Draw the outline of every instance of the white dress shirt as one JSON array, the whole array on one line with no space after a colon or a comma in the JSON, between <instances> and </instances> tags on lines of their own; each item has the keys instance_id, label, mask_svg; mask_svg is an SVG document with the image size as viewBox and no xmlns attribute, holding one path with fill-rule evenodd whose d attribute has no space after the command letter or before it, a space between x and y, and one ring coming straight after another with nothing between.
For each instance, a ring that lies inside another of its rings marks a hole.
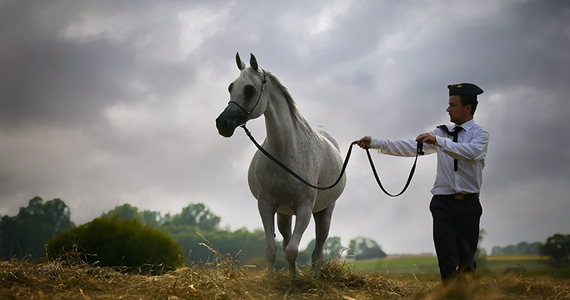
<instances>
[{"instance_id":1,"label":"white dress shirt","mask_svg":"<svg viewBox=\"0 0 570 300\"><path fill-rule=\"evenodd\" d=\"M463 130L458 133L458 141L454 143L450 136L439 127L429 133L436 136L436 145L424 143L423 149L426 154L437 153L438 158L436 179L431 193L437 195L479 193L482 182L482 170L485 165L485 160L490 136L488 132L478 125L476 125L473 119L462 124ZM402 140L396 140L376 139L372 138L370 147L376 149L380 153L398 156L414 157L416 155L417 143L414 139ZM458 159L458 170L454 172L454 159ZM448 126L449 131L453 131L455 125Z\"/></svg>"}]
</instances>

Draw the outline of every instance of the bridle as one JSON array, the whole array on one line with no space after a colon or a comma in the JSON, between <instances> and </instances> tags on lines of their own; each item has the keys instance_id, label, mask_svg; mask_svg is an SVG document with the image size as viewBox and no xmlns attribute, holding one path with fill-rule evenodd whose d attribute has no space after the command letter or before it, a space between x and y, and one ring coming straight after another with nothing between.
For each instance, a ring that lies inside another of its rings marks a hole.
<instances>
[{"instance_id":1,"label":"bridle","mask_svg":"<svg viewBox=\"0 0 570 300\"><path fill-rule=\"evenodd\" d=\"M243 107L238 103L236 101L230 100L228 103L228 105L232 103L236 105L242 110L246 113L247 116L252 115L250 114L254 111L258 104L265 88L266 84L266 72L263 70L262 69L263 75L263 81L261 86L261 90L259 94L258 98L254 106L249 112Z\"/></svg>"}]
</instances>

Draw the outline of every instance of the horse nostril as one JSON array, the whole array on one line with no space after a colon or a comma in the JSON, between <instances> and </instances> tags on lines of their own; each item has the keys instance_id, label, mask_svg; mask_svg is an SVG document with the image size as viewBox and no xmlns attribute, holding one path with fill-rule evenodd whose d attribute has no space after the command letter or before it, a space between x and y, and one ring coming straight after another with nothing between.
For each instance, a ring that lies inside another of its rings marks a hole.
<instances>
[{"instance_id":1,"label":"horse nostril","mask_svg":"<svg viewBox=\"0 0 570 300\"><path fill-rule=\"evenodd\" d=\"M225 137L231 137L233 134L235 127L231 126L230 120L229 122L226 118L221 116L216 119L216 125L219 134Z\"/></svg>"},{"instance_id":2,"label":"horse nostril","mask_svg":"<svg viewBox=\"0 0 570 300\"><path fill-rule=\"evenodd\" d=\"M227 120L223 119L225 118L218 117L216 120L216 126L218 130L227 128L228 124Z\"/></svg>"}]
</instances>

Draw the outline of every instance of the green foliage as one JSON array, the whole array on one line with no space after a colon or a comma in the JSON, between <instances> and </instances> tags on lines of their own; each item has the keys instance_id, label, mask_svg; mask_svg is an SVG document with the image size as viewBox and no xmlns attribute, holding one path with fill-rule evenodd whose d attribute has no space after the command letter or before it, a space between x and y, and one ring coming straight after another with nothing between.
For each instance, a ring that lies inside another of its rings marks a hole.
<instances>
[{"instance_id":1,"label":"green foliage","mask_svg":"<svg viewBox=\"0 0 570 300\"><path fill-rule=\"evenodd\" d=\"M171 220L170 213L162 217L160 212L153 211L147 210L140 212L137 207L132 206L127 203L122 205L117 206L113 209L108 211L107 213L103 212L101 215L102 218L112 218L116 217L122 220L130 219L133 220L137 220L146 225L149 225L157 228L166 222Z\"/></svg>"},{"instance_id":2,"label":"green foliage","mask_svg":"<svg viewBox=\"0 0 570 300\"><path fill-rule=\"evenodd\" d=\"M305 250L299 252L297 259L298 264L310 264L311 262L311 258L312 252L314 249L315 243L315 239L313 239L308 245ZM277 242L279 251L278 252L278 256L276 264L276 269L278 263L281 258L285 263L285 267L288 267L288 264L285 258L285 254L283 249L282 246L282 241L278 241L280 242Z\"/></svg>"},{"instance_id":3,"label":"green foliage","mask_svg":"<svg viewBox=\"0 0 570 300\"><path fill-rule=\"evenodd\" d=\"M357 260L361 260L375 258L382 258L388 256L382 250L380 246L372 239L364 237L358 237L350 241L348 250L347 255L352 256Z\"/></svg>"},{"instance_id":4,"label":"green foliage","mask_svg":"<svg viewBox=\"0 0 570 300\"><path fill-rule=\"evenodd\" d=\"M340 259L345 248L341 243L341 238L337 236L327 238L323 247L323 254L322 259L326 261L333 259ZM311 264L311 259L312 253L315 247L316 240L314 239L309 242L309 243L305 250L299 252L299 255L296 261L301 264ZM281 253L278 254L281 255Z\"/></svg>"},{"instance_id":5,"label":"green foliage","mask_svg":"<svg viewBox=\"0 0 570 300\"><path fill-rule=\"evenodd\" d=\"M244 228L233 232L224 230L220 230L205 232L203 235L197 232L197 228L185 225L181 226L169 225L167 224L161 228L173 235L177 241L181 244L183 251L187 256L188 261L197 264L209 263L213 261L214 257L212 252L206 245L216 250L222 255L234 258L238 261L245 264L255 258L264 256L265 248L265 236L263 231L250 232Z\"/></svg>"},{"instance_id":6,"label":"green foliage","mask_svg":"<svg viewBox=\"0 0 570 300\"><path fill-rule=\"evenodd\" d=\"M547 239L546 243L540 247L540 251L541 255L548 256L550 257L554 266L561 268L570 266L570 258L569 260L570 252L570 235L555 234Z\"/></svg>"},{"instance_id":7,"label":"green foliage","mask_svg":"<svg viewBox=\"0 0 570 300\"><path fill-rule=\"evenodd\" d=\"M176 226L190 226L195 227L203 231L212 231L218 228L221 218L212 213L203 203L198 203L196 204L191 204L184 208L180 214L175 215L169 223Z\"/></svg>"},{"instance_id":8,"label":"green foliage","mask_svg":"<svg viewBox=\"0 0 570 300\"><path fill-rule=\"evenodd\" d=\"M33 197L29 202L27 207L21 207L19 212L15 217L3 216L0 225L0 237L1 241L0 256L5 259L17 258L21 259L25 257L35 259L41 257L44 251L44 246L48 240L54 238L61 232L76 226L70 219L71 212L68 206L62 200L57 198L44 203L42 198L38 197Z\"/></svg>"},{"instance_id":9,"label":"green foliage","mask_svg":"<svg viewBox=\"0 0 570 300\"><path fill-rule=\"evenodd\" d=\"M115 218L115 217L121 220L127 220L125 219L136 220L142 221L142 215L138 212L138 208L131 205L127 203L119 206L117 206L113 209L108 211L107 213L103 212L101 215L102 218Z\"/></svg>"},{"instance_id":10,"label":"green foliage","mask_svg":"<svg viewBox=\"0 0 570 300\"><path fill-rule=\"evenodd\" d=\"M341 256L345 249L345 248L341 243L341 238L337 236L332 236L334 237L329 237L325 242L323 252L323 257L325 260L336 259L340 259Z\"/></svg>"},{"instance_id":11,"label":"green foliage","mask_svg":"<svg viewBox=\"0 0 570 300\"><path fill-rule=\"evenodd\" d=\"M146 224L154 227L158 227L163 224L166 220L170 218L170 214L168 214L164 217L161 216L160 212L153 211L147 210L143 210L140 214L143 224Z\"/></svg>"},{"instance_id":12,"label":"green foliage","mask_svg":"<svg viewBox=\"0 0 570 300\"><path fill-rule=\"evenodd\" d=\"M202 231L212 231L217 229L221 219L220 217L213 214L203 203L191 204L184 208L183 208L182 212L173 216L166 214L163 218L159 212L149 210L139 211L137 207L132 206L129 204L124 204L116 207L106 213L102 213L100 217L107 218L117 217L120 219L126 219L137 220L144 224L159 228L162 224L168 227L177 226L190 226L198 229Z\"/></svg>"},{"instance_id":13,"label":"green foliage","mask_svg":"<svg viewBox=\"0 0 570 300\"><path fill-rule=\"evenodd\" d=\"M542 243L536 242L529 244L526 240L516 245L509 245L505 247L494 246L491 251L491 255L537 255L541 253L539 249L541 244Z\"/></svg>"},{"instance_id":14,"label":"green foliage","mask_svg":"<svg viewBox=\"0 0 570 300\"><path fill-rule=\"evenodd\" d=\"M202 244L208 244L198 231L202 232L211 243L212 247L224 255L229 255L244 263L249 261L256 257L264 256L264 235L262 231L251 233L244 229L233 232L219 230L218 228L221 218L212 213L203 203L190 204L179 213L173 216L168 214L163 217L159 212L146 210L141 212L129 204L124 204L102 214L102 218L114 218L136 220L144 224L152 226L174 236L176 241L182 246L183 251L187 256L188 261L192 263L202 263L211 262L213 252Z\"/></svg>"},{"instance_id":15,"label":"green foliage","mask_svg":"<svg viewBox=\"0 0 570 300\"><path fill-rule=\"evenodd\" d=\"M48 252L50 256L57 256L72 249L76 244L81 252L86 253L85 260L90 263L98 262L101 266L116 266L137 267L162 265L170 268L174 268L183 265L184 261L180 245L169 235L151 226L141 224L138 220L121 220L117 217L112 218L98 218L74 229L63 233L48 243Z\"/></svg>"}]
</instances>

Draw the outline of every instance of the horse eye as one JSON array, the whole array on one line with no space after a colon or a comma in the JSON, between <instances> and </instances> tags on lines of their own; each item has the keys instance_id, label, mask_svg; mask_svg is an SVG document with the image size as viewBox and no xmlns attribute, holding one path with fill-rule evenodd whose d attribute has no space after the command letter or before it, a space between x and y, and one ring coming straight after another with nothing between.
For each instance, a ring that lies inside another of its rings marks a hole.
<instances>
[{"instance_id":1,"label":"horse eye","mask_svg":"<svg viewBox=\"0 0 570 300\"><path fill-rule=\"evenodd\" d=\"M228 90L231 94L232 86L233 88L233 83L231 83L228 88Z\"/></svg>"},{"instance_id":2,"label":"horse eye","mask_svg":"<svg viewBox=\"0 0 570 300\"><path fill-rule=\"evenodd\" d=\"M251 96L255 95L256 89L254 86L250 85L246 85L244 89L244 95L247 97L251 97Z\"/></svg>"}]
</instances>

